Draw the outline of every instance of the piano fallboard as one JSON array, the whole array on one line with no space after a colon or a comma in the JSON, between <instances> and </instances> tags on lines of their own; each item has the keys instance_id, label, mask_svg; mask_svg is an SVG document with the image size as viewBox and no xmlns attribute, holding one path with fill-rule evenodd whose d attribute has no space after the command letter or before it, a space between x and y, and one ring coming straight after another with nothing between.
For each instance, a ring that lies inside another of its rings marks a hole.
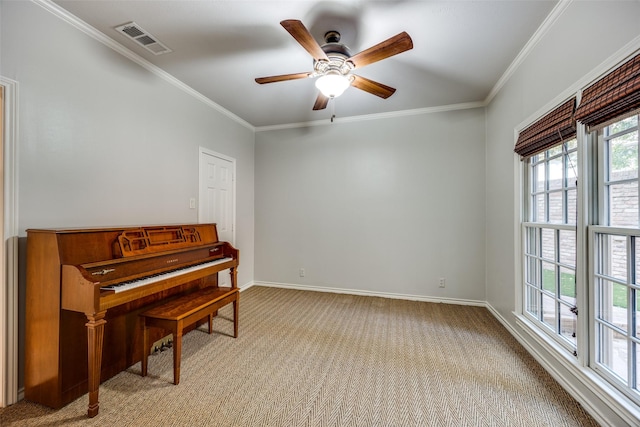
<instances>
[{"instance_id":1,"label":"piano fallboard","mask_svg":"<svg viewBox=\"0 0 640 427\"><path fill-rule=\"evenodd\" d=\"M225 257L229 245L225 242L216 243L195 248L165 251L155 254L149 254L82 264L78 266L87 281L100 281L104 287L126 281L132 281L137 279L202 263L211 260Z\"/></svg>"}]
</instances>

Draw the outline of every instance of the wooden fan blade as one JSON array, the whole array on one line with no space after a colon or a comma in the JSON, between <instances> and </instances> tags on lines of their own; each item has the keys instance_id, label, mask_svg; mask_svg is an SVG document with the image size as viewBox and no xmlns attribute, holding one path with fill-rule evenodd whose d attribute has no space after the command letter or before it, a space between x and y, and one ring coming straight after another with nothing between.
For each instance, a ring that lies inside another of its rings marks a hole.
<instances>
[{"instance_id":1,"label":"wooden fan blade","mask_svg":"<svg viewBox=\"0 0 640 427\"><path fill-rule=\"evenodd\" d=\"M310 77L312 73L308 72L303 73L299 73L280 75L265 77L256 78L255 81L260 84L270 83L291 80L300 79Z\"/></svg>"},{"instance_id":2,"label":"wooden fan blade","mask_svg":"<svg viewBox=\"0 0 640 427\"><path fill-rule=\"evenodd\" d=\"M314 59L319 60L329 60L326 54L301 21L297 20L285 20L280 22L280 23L296 40L303 48L309 52Z\"/></svg>"},{"instance_id":3,"label":"wooden fan blade","mask_svg":"<svg viewBox=\"0 0 640 427\"><path fill-rule=\"evenodd\" d=\"M353 63L356 68L371 64L411 49L413 48L412 38L405 31L384 41L349 58L349 61Z\"/></svg>"},{"instance_id":4,"label":"wooden fan blade","mask_svg":"<svg viewBox=\"0 0 640 427\"><path fill-rule=\"evenodd\" d=\"M326 108L328 104L329 100L329 98L325 96L321 93L319 93L317 98L313 107L313 110L321 110Z\"/></svg>"},{"instance_id":5,"label":"wooden fan blade","mask_svg":"<svg viewBox=\"0 0 640 427\"><path fill-rule=\"evenodd\" d=\"M396 89L391 87L371 80L357 75L353 75L354 79L351 84L354 87L385 99L389 97L395 93Z\"/></svg>"}]
</instances>

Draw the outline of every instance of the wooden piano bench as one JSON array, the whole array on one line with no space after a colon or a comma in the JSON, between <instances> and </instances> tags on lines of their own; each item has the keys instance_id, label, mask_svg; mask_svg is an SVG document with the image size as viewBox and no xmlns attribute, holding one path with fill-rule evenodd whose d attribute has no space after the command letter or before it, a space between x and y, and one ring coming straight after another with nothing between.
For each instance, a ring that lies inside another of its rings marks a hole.
<instances>
[{"instance_id":1,"label":"wooden piano bench","mask_svg":"<svg viewBox=\"0 0 640 427\"><path fill-rule=\"evenodd\" d=\"M233 303L234 338L238 337L239 288L219 287L207 287L160 305L140 314L143 324L143 341L142 376L147 376L148 359L150 348L148 328L154 327L163 329L173 334L173 342L174 384L179 384L182 340L183 330L187 327L208 316L208 333L212 334L212 322L214 314L221 308L228 304Z\"/></svg>"}]
</instances>

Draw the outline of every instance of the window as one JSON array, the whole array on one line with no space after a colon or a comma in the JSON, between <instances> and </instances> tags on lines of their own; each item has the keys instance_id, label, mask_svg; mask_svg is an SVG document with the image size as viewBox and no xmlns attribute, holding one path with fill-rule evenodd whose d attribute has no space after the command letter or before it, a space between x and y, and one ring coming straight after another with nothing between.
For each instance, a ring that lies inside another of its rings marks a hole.
<instances>
[{"instance_id":1,"label":"window","mask_svg":"<svg viewBox=\"0 0 640 427\"><path fill-rule=\"evenodd\" d=\"M640 306L640 232L638 170L639 159L638 116L634 115L611 124L598 132L598 152L600 157L598 171L598 224L591 227L591 240L593 248L593 277L589 278L593 288L593 312L592 325L595 341L591 347L593 368L603 377L636 400L640 400L640 315L638 311Z\"/></svg>"},{"instance_id":2,"label":"window","mask_svg":"<svg viewBox=\"0 0 640 427\"><path fill-rule=\"evenodd\" d=\"M601 131L599 136L604 154L604 163L601 169L603 197L600 198L604 203L600 204L604 225L628 227L639 227L638 192L638 116L632 116L606 127Z\"/></svg>"},{"instance_id":3,"label":"window","mask_svg":"<svg viewBox=\"0 0 640 427\"><path fill-rule=\"evenodd\" d=\"M525 211L526 220L523 225L524 247L524 314L544 331L555 339L570 352L576 354L576 252L577 186L577 143L575 138L531 157L527 161L527 198Z\"/></svg>"},{"instance_id":4,"label":"window","mask_svg":"<svg viewBox=\"0 0 640 427\"><path fill-rule=\"evenodd\" d=\"M622 392L634 405L640 405L640 139L640 54L632 58L581 91L580 95L568 100L520 132L514 150L521 157L523 168L522 276L520 318L536 338L542 337L549 350L561 360L598 375L606 384L592 380L589 374L582 379L617 400Z\"/></svg>"}]
</instances>

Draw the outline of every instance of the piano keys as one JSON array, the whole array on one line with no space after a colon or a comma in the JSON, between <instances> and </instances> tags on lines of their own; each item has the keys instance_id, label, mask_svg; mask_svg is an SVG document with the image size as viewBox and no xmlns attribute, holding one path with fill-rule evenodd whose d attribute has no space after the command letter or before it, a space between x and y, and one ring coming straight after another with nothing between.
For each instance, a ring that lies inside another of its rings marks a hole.
<instances>
[{"instance_id":1,"label":"piano keys","mask_svg":"<svg viewBox=\"0 0 640 427\"><path fill-rule=\"evenodd\" d=\"M238 287L236 282L239 251L228 243L219 241L215 224L83 229L27 229L27 279L25 341L25 398L57 409L89 392L88 416L93 417L99 412L99 384L142 359L142 331L138 314L167 300L210 286L217 286L217 272L230 269L231 287ZM151 342L161 338L151 336Z\"/></svg>"},{"instance_id":2,"label":"piano keys","mask_svg":"<svg viewBox=\"0 0 640 427\"><path fill-rule=\"evenodd\" d=\"M232 261L232 258L227 257L217 260L180 268L161 274L156 274L146 277L108 284L103 283L101 287L101 291L122 292L148 285L199 270L225 263Z\"/></svg>"}]
</instances>

